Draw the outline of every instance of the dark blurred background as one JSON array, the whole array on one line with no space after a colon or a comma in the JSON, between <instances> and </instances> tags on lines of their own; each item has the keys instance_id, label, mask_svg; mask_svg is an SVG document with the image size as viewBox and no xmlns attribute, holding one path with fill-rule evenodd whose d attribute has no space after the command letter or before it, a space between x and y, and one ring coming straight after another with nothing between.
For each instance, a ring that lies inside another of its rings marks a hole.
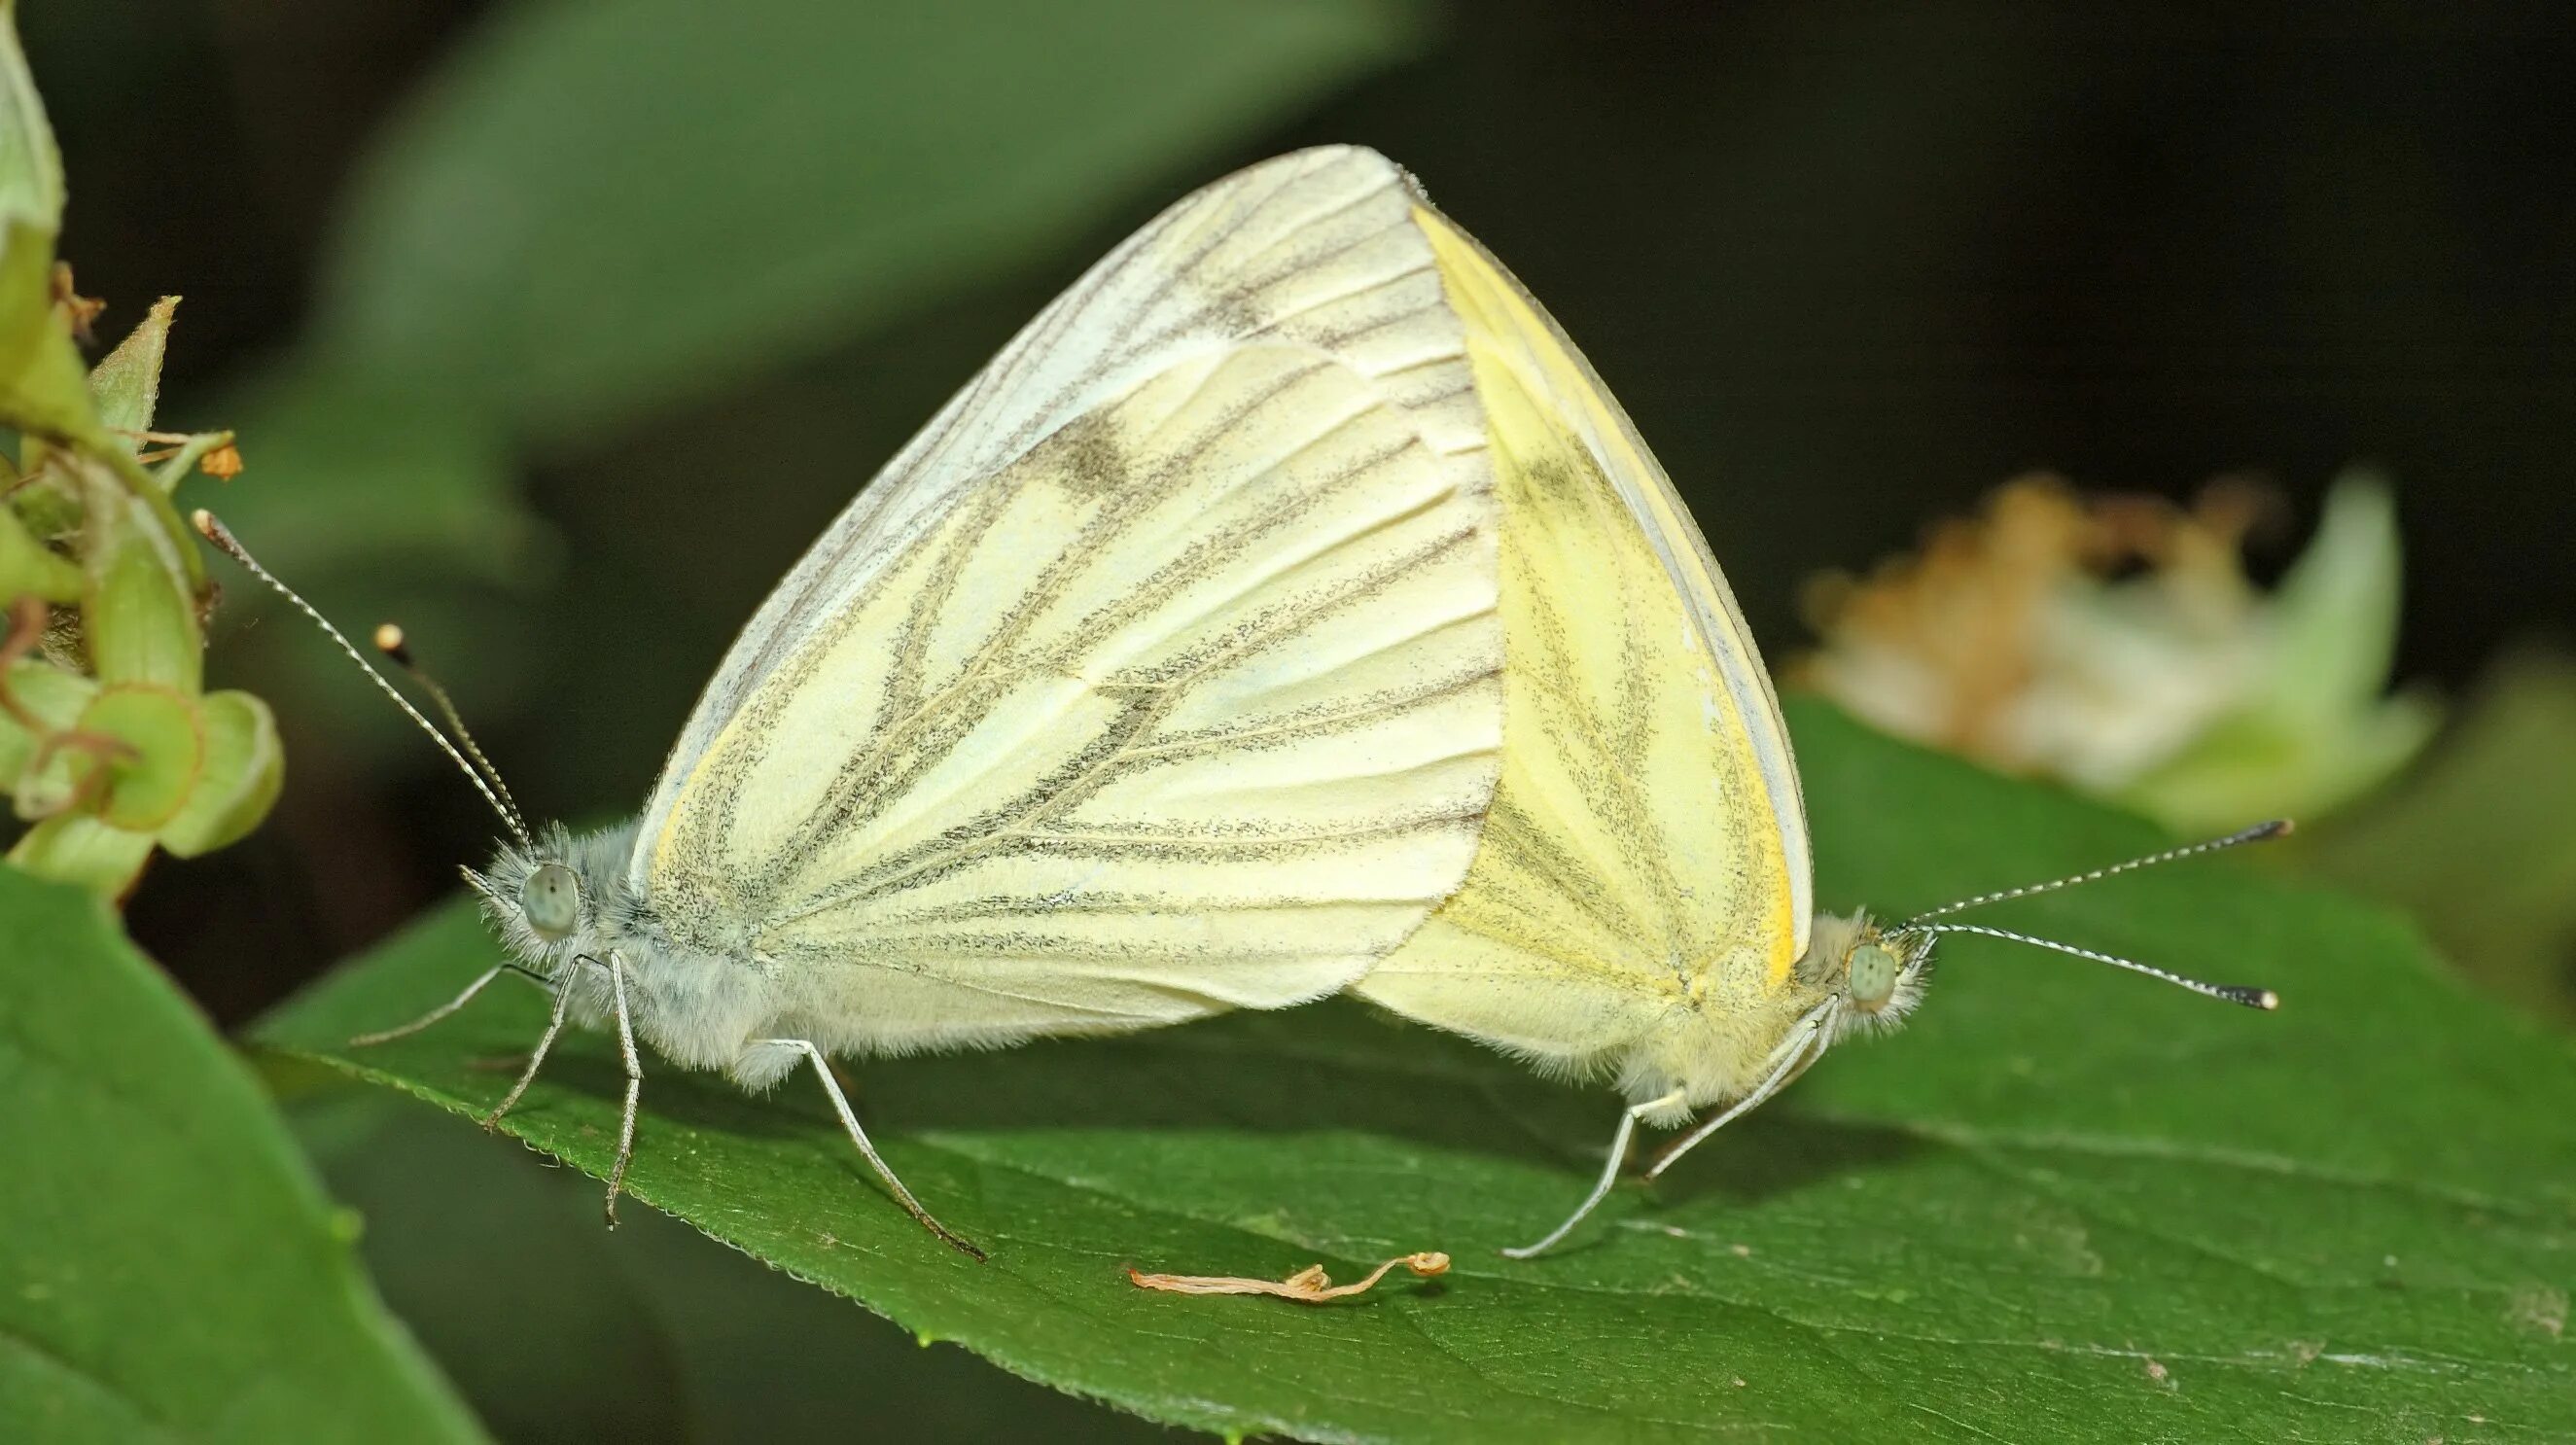
<instances>
[{"instance_id":1,"label":"dark blurred background","mask_svg":"<svg viewBox=\"0 0 2576 1445\"><path fill-rule=\"evenodd\" d=\"M1231 167L1313 141L1363 141L1396 158L1515 269L1590 353L1679 481L1775 657L1801 641L1797 584L1819 568L1864 566L2016 472L2048 467L2087 487L2187 496L2217 473L2266 474L2291 504L2257 567L2289 555L2338 469L2368 461L2396 480L2407 559L2399 674L2466 691L2501 649L2576 631L2569 536L2576 468L2576 12L2561 4L2355 4L2334 7L1584 3L930 4L261 0L30 0L20 22L66 156L72 197L63 249L115 335L158 293L184 294L161 412L166 426L241 428L246 474L193 492L346 627L400 616L534 813L595 822L638 808L697 687L772 581L884 458L1026 318L1133 224ZM216 679L270 696L288 733L289 788L271 827L207 861L157 867L131 908L135 931L223 1021L237 1023L447 894L493 833L474 798L323 645L234 583L211 660Z\"/></svg>"}]
</instances>

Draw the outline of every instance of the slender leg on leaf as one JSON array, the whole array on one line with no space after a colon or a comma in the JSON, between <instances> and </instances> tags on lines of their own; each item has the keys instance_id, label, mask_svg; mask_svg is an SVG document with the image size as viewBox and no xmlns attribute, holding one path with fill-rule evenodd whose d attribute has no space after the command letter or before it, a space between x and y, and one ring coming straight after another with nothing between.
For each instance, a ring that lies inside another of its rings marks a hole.
<instances>
[{"instance_id":1,"label":"slender leg on leaf","mask_svg":"<svg viewBox=\"0 0 2576 1445\"><path fill-rule=\"evenodd\" d=\"M462 1008L512 965L506 963L497 965L476 978L452 999L407 1023L390 1029L353 1036L347 1042L349 1047L365 1047L383 1043L418 1032L448 1017Z\"/></svg>"},{"instance_id":2,"label":"slender leg on leaf","mask_svg":"<svg viewBox=\"0 0 2576 1445\"><path fill-rule=\"evenodd\" d=\"M1576 1210L1556 1228L1531 1246L1501 1249L1503 1256L1519 1260L1533 1258L1561 1242L1611 1191L1627 1158L1636 1125L1643 1116L1682 1102L1682 1096L1677 1094L1633 1106L1623 1111L1602 1172L1592 1191Z\"/></svg>"},{"instance_id":3,"label":"slender leg on leaf","mask_svg":"<svg viewBox=\"0 0 2576 1445\"><path fill-rule=\"evenodd\" d=\"M1831 1003L1810 1013L1777 1052L1779 1061L1767 1076L1747 1095L1664 1150L1645 1171L1644 1179L1651 1182L1717 1131L1771 1098L1821 1056L1831 1037L1829 1026Z\"/></svg>"},{"instance_id":4,"label":"slender leg on leaf","mask_svg":"<svg viewBox=\"0 0 2576 1445\"><path fill-rule=\"evenodd\" d=\"M632 1030L621 957L613 952L609 959L614 1016L627 1080L617 1150L608 1185L605 1207L607 1223L613 1229L617 1223L615 1206L632 1156L643 1076Z\"/></svg>"},{"instance_id":5,"label":"slender leg on leaf","mask_svg":"<svg viewBox=\"0 0 2576 1445\"><path fill-rule=\"evenodd\" d=\"M940 1223L913 1196L874 1149L847 1100L825 1055L810 1041L794 1039L753 1040L751 1047L781 1047L799 1050L813 1063L814 1069L848 1135L897 1201L922 1225L941 1240L980 1262L988 1257L982 1249Z\"/></svg>"},{"instance_id":6,"label":"slender leg on leaf","mask_svg":"<svg viewBox=\"0 0 2576 1445\"><path fill-rule=\"evenodd\" d=\"M489 1131L517 1104L532 1083L549 1051L565 1024L571 995L570 979L566 979L557 989L555 1006L549 1023L519 1078L503 1099L483 1120L484 1127Z\"/></svg>"}]
</instances>

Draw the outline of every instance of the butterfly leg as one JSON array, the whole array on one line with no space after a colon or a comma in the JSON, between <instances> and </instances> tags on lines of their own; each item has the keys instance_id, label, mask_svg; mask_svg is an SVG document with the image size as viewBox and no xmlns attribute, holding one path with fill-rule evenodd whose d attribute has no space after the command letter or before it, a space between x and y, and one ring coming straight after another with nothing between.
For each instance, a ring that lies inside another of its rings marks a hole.
<instances>
[{"instance_id":1,"label":"butterfly leg","mask_svg":"<svg viewBox=\"0 0 2576 1445\"><path fill-rule=\"evenodd\" d=\"M615 1208L632 1155L643 1076L631 1026L622 958L613 951L608 958L613 1009L626 1079L619 1138L605 1202L606 1223L613 1229L617 1222Z\"/></svg>"},{"instance_id":2,"label":"butterfly leg","mask_svg":"<svg viewBox=\"0 0 2576 1445\"><path fill-rule=\"evenodd\" d=\"M1651 1183L1712 1134L1774 1096L1820 1057L1831 1042L1834 1004L1831 1000L1806 1016L1780 1048L1778 1065L1747 1095L1667 1148L1647 1169L1643 1178Z\"/></svg>"},{"instance_id":3,"label":"butterfly leg","mask_svg":"<svg viewBox=\"0 0 2576 1445\"><path fill-rule=\"evenodd\" d=\"M568 981L557 989L555 1005L550 1021L517 1081L500 1102L482 1121L485 1129L490 1131L517 1104L532 1083L566 1021L572 991Z\"/></svg>"},{"instance_id":4,"label":"butterfly leg","mask_svg":"<svg viewBox=\"0 0 2576 1445\"><path fill-rule=\"evenodd\" d=\"M1577 1209L1556 1228L1532 1245L1499 1250L1504 1256L1518 1260L1533 1258L1558 1244L1606 1197L1615 1184L1628 1155L1636 1125L1642 1117L1671 1107L1684 1101L1679 1093L1630 1107L1623 1111L1602 1172L1592 1191Z\"/></svg>"},{"instance_id":5,"label":"butterfly leg","mask_svg":"<svg viewBox=\"0 0 2576 1445\"><path fill-rule=\"evenodd\" d=\"M797 1050L808 1058L848 1135L897 1201L924 1227L948 1244L980 1262L987 1258L985 1251L943 1225L921 1205L877 1153L860 1124L821 1050L810 1041L795 1039L753 1040L750 1047L777 1047Z\"/></svg>"},{"instance_id":6,"label":"butterfly leg","mask_svg":"<svg viewBox=\"0 0 2576 1445\"><path fill-rule=\"evenodd\" d=\"M549 986L543 978L514 961L506 961L481 974L451 1000L404 1024L390 1029L357 1035L347 1040L348 1047L368 1047L410 1035L432 1026L460 1010L503 972L515 972L535 980L542 986Z\"/></svg>"}]
</instances>

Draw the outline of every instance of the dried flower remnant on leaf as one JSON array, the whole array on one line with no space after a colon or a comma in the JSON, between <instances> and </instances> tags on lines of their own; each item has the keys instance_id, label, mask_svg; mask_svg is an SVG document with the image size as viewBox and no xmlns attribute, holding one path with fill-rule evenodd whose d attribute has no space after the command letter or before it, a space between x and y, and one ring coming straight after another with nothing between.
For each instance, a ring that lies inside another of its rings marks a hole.
<instances>
[{"instance_id":1,"label":"dried flower remnant on leaf","mask_svg":"<svg viewBox=\"0 0 2576 1445\"><path fill-rule=\"evenodd\" d=\"M1450 1266L1449 1255L1437 1251L1416 1253L1384 1261L1360 1281L1335 1287L1321 1264L1310 1265L1278 1281L1244 1277L1183 1275L1139 1272L1131 1267L1126 1273L1138 1288L1172 1293L1210 1295L1267 1295L1309 1303L1320 1303L1362 1294L1375 1287L1388 1273L1401 1265L1419 1277L1429 1278L1444 1274Z\"/></svg>"},{"instance_id":2,"label":"dried flower remnant on leaf","mask_svg":"<svg viewBox=\"0 0 2576 1445\"><path fill-rule=\"evenodd\" d=\"M2367 791L2413 754L2431 729L2435 710L2420 696L2382 697L2397 622L2398 556L2392 504L2378 482L2351 476L2336 484L2316 538L2273 593L2258 589L2243 572L2243 543L2270 508L2266 494L2244 484L2216 483L2188 509L2151 497L2081 497L2055 477L2029 476L1999 487L1980 518L1937 525L1918 554L1886 560L1865 580L1829 575L1810 585L1807 611L1825 643L1790 674L1884 729L2013 774L2050 778L2142 810L2181 830L2216 828L2255 813L2322 813Z\"/></svg>"}]
</instances>

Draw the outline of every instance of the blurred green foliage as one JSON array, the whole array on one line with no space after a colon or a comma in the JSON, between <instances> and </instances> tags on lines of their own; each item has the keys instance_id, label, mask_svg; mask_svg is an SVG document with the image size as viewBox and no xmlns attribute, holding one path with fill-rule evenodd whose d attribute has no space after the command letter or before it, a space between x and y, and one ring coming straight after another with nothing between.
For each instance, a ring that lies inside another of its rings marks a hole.
<instances>
[{"instance_id":1,"label":"blurred green foliage","mask_svg":"<svg viewBox=\"0 0 2576 1445\"><path fill-rule=\"evenodd\" d=\"M2576 1048L2446 981L2405 927L2346 900L2204 865L1997 910L1996 921L2282 992L2281 1013L2259 1017L2032 950L1955 938L1924 1014L1897 1040L1840 1049L1787 1099L1714 1143L1654 1205L1622 1205L1562 1254L1524 1265L1493 1255L1556 1218L1589 1176L1617 1105L1605 1091L1570 1092L1463 1042L1327 1005L1142 1034L857 1069L887 1158L935 1210L994 1252L978 1265L931 1238L884 1198L808 1090L758 1102L711 1078L652 1066L631 1192L754 1255L1037 1380L1199 1429L1355 1439L1692 1438L1733 1426L1848 1440L1918 1433L1928 1420L1968 1434L2281 1439L2367 1416L2412 1436L2476 1415L2504 1432L2576 1430L2576 1367L2561 1348L2576 1237L2576 1120L2528 1102L2576 1092ZM1825 901L1904 911L2153 845L2151 830L2090 805L1892 742L1812 705L1795 710ZM497 1100L510 1074L475 1063L526 1049L546 1013L532 990L489 996L436 1030L361 1052L340 1041L443 1000L496 956L480 922L461 904L323 985L259 1031L266 1044L473 1114ZM1117 1267L1278 1277L1321 1258L1336 1274L1425 1247L1457 1257L1444 1280L1321 1310L1256 1299L1176 1299L1131 1288ZM603 1172L615 1140L620 1073L607 1040L563 1044L505 1129L589 1172Z\"/></svg>"},{"instance_id":2,"label":"blurred green foliage","mask_svg":"<svg viewBox=\"0 0 2576 1445\"><path fill-rule=\"evenodd\" d=\"M397 1324L384 1313L353 1255L355 1217L333 1208L254 1078L123 936L112 914L92 898L0 867L0 1099L6 1102L10 1181L0 1200L0 1439L54 1445L182 1439L213 1442L471 1442L484 1437Z\"/></svg>"},{"instance_id":3,"label":"blurred green foliage","mask_svg":"<svg viewBox=\"0 0 2576 1445\"><path fill-rule=\"evenodd\" d=\"M126 895L156 847L186 858L234 843L265 818L282 785L282 756L267 704L245 691L203 695L202 574L194 543L167 499L178 478L231 439L225 432L176 437L152 432L175 297L164 297L120 345L91 370L77 351L95 306L76 294L54 251L66 197L57 147L16 36L14 4L0 0L0 425L10 433L0 476L0 772L15 815L7 863L35 876L76 883L111 901Z\"/></svg>"},{"instance_id":4,"label":"blurred green foliage","mask_svg":"<svg viewBox=\"0 0 2576 1445\"><path fill-rule=\"evenodd\" d=\"M2555 650L2530 648L2500 658L2431 758L2389 793L2304 839L2296 859L2304 868L2362 895L2405 908L2421 919L2443 951L2461 970L2515 1002L2564 1024L2576 1024L2576 661Z\"/></svg>"},{"instance_id":5,"label":"blurred green foliage","mask_svg":"<svg viewBox=\"0 0 2576 1445\"><path fill-rule=\"evenodd\" d=\"M843 1445L855 1437L942 1440L1128 1441L1179 1438L1172 1432L1005 1375L953 1344L926 1345L897 1327L650 1209L629 1208L613 1234L601 1228L598 1187L584 1175L539 1167L515 1140L489 1138L434 1110L383 1091L353 1089L333 1075L327 1088L298 1087L292 1116L336 1195L370 1222L362 1251L387 1298L502 1439L615 1441L622 1445Z\"/></svg>"}]
</instances>

